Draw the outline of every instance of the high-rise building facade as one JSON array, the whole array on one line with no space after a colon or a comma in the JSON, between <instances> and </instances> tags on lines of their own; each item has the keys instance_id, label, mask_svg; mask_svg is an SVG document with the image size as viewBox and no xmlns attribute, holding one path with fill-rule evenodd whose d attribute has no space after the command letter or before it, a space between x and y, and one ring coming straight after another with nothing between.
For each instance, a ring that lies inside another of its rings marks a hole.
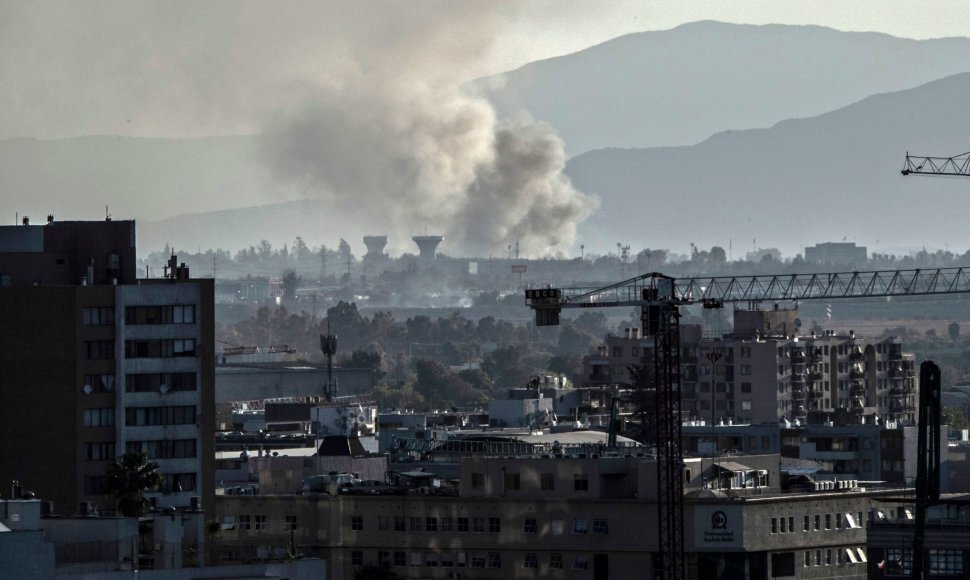
<instances>
[{"instance_id":1,"label":"high-rise building facade","mask_svg":"<svg viewBox=\"0 0 970 580\"><path fill-rule=\"evenodd\" d=\"M0 481L16 480L39 496L54 501L56 513L75 514L81 502L110 513L116 501L102 492L107 467L127 451L144 451L159 467L164 483L149 495L161 506L188 506L195 495L208 504L214 496L213 466L214 364L213 280L191 280L185 268L174 268L165 279L136 280L134 222L50 222L43 226L0 226L0 416Z\"/></svg>"},{"instance_id":2,"label":"high-rise building facade","mask_svg":"<svg viewBox=\"0 0 970 580\"><path fill-rule=\"evenodd\" d=\"M904 353L900 338L866 338L855 334L830 331L800 334L796 326L797 310L736 311L734 332L718 335L704 335L699 326L683 325L681 335L681 368L682 408L686 417L717 423L735 421L758 423L783 421L819 423L892 423L913 424L916 420L917 381L914 356ZM636 329L631 329L622 336L609 336L598 354L585 358L583 375L574 381L578 387L595 388L632 385L631 367L653 364L653 336L640 337Z\"/></svg>"}]
</instances>

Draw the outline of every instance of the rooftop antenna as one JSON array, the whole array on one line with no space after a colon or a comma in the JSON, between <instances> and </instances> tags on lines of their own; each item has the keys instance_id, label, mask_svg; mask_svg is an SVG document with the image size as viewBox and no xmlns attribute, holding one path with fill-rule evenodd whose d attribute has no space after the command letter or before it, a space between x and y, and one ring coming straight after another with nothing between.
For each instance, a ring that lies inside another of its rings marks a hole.
<instances>
[{"instance_id":1,"label":"rooftop antenna","mask_svg":"<svg viewBox=\"0 0 970 580\"><path fill-rule=\"evenodd\" d=\"M330 326L330 322L328 317L327 334L320 336L321 349L327 360L327 384L325 390L325 394L327 401L332 402L336 396L337 390L337 386L333 378L332 372L333 368L333 358L337 349L337 337L331 333Z\"/></svg>"},{"instance_id":2,"label":"rooftop antenna","mask_svg":"<svg viewBox=\"0 0 970 580\"><path fill-rule=\"evenodd\" d=\"M109 212L109 208L107 204L106 203L105 210L105 221L111 221L111 215Z\"/></svg>"}]
</instances>

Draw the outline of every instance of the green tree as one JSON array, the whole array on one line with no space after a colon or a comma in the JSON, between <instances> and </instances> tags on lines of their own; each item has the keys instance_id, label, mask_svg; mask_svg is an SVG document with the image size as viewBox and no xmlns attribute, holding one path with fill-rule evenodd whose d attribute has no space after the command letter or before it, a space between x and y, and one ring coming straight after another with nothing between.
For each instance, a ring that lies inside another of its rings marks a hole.
<instances>
[{"instance_id":1,"label":"green tree","mask_svg":"<svg viewBox=\"0 0 970 580\"><path fill-rule=\"evenodd\" d=\"M294 270L289 269L284 272L282 276L283 298L288 301L293 300L297 289L302 279Z\"/></svg>"},{"instance_id":2,"label":"green tree","mask_svg":"<svg viewBox=\"0 0 970 580\"><path fill-rule=\"evenodd\" d=\"M158 487L163 481L162 476L157 472L158 464L147 460L147 454L140 452L124 454L120 460L110 466L106 474L105 485L105 492L117 498L119 510L126 517L139 517L147 511L149 503L145 496L146 492Z\"/></svg>"},{"instance_id":3,"label":"green tree","mask_svg":"<svg viewBox=\"0 0 970 580\"><path fill-rule=\"evenodd\" d=\"M970 428L970 423L968 423L964 410L958 407L950 406L943 406L941 410L943 423L947 425L951 431Z\"/></svg>"}]
</instances>

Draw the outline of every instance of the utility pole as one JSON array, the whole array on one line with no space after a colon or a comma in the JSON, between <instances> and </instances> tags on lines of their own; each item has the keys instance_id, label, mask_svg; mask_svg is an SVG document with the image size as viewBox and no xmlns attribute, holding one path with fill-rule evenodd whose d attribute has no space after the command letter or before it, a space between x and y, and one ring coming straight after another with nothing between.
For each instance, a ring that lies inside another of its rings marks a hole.
<instances>
[{"instance_id":1,"label":"utility pole","mask_svg":"<svg viewBox=\"0 0 970 580\"><path fill-rule=\"evenodd\" d=\"M325 279L327 275L327 248L324 243L321 250L321 263L322 267L321 274L321 279Z\"/></svg>"}]
</instances>

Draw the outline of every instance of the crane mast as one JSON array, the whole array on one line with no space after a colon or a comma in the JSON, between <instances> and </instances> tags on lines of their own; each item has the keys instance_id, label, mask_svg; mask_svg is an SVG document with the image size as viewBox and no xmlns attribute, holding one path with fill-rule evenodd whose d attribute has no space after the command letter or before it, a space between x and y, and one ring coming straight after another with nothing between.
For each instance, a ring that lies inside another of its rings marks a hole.
<instances>
[{"instance_id":1,"label":"crane mast","mask_svg":"<svg viewBox=\"0 0 970 580\"><path fill-rule=\"evenodd\" d=\"M686 572L683 529L683 451L681 445L681 417L679 307L695 304L712 309L721 308L727 303L747 303L887 297L912 297L970 293L970 268L939 268L928 269L690 278L678 279L656 272L642 275L600 288L533 288L525 290L525 302L535 313L537 326L558 325L563 308L640 307L643 337L653 336L655 342L653 366L656 391L655 421L657 454L659 542L659 577L665 580L683 580Z\"/></svg>"}]
</instances>

